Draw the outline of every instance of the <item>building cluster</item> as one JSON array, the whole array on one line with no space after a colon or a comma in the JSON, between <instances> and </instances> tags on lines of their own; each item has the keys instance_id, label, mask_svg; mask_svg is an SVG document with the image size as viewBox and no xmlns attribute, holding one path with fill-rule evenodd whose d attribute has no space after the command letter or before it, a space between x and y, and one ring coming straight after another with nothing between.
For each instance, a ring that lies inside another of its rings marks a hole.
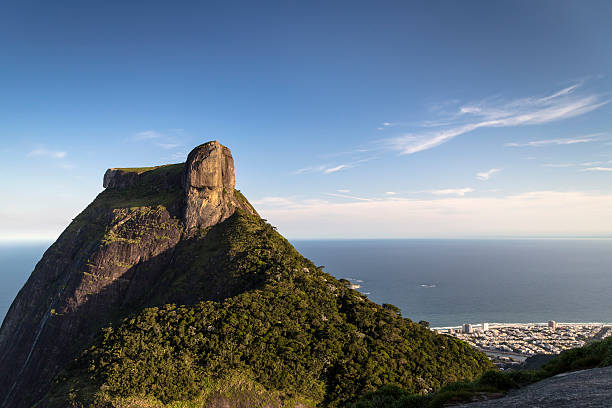
<instances>
[{"instance_id":1,"label":"building cluster","mask_svg":"<svg viewBox=\"0 0 612 408\"><path fill-rule=\"evenodd\" d=\"M489 353L506 353L527 356L538 354L557 354L564 350L583 346L591 339L601 340L612 335L612 325L583 323L579 324L559 324L553 321L546 323L514 324L507 325L486 323L478 325L466 324L459 328L436 329L441 333L448 334L465 341L472 346Z\"/></svg>"}]
</instances>

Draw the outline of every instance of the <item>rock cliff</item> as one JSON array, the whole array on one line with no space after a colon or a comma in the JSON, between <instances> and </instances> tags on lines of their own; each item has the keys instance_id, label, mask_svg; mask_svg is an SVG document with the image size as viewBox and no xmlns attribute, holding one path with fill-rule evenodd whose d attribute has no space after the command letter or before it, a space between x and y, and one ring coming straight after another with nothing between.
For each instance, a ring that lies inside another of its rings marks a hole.
<instances>
[{"instance_id":1,"label":"rock cliff","mask_svg":"<svg viewBox=\"0 0 612 408\"><path fill-rule=\"evenodd\" d=\"M400 316L396 308L377 305L301 256L273 227L260 217L235 186L234 163L230 150L214 141L194 148L185 163L148 168L109 169L104 176L104 189L47 250L12 304L0 330L0 408L87 406L91 407L238 406L339 406L390 381L415 392L427 392L455 380L473 378L492 366L485 355L454 339L440 336Z\"/></svg>"}]
</instances>

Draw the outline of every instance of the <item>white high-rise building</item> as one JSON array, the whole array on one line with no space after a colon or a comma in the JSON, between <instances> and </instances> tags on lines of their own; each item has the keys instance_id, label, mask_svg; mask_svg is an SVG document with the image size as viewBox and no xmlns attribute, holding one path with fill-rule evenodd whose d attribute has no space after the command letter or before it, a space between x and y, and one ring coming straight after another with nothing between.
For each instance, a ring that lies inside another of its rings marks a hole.
<instances>
[{"instance_id":1,"label":"white high-rise building","mask_svg":"<svg viewBox=\"0 0 612 408\"><path fill-rule=\"evenodd\" d=\"M473 333L473 329L472 324L466 323L463 326L463 333L465 333L469 334Z\"/></svg>"},{"instance_id":2,"label":"white high-rise building","mask_svg":"<svg viewBox=\"0 0 612 408\"><path fill-rule=\"evenodd\" d=\"M486 322L482 324L482 328L483 332L485 332L489 330L489 323L486 323Z\"/></svg>"},{"instance_id":3,"label":"white high-rise building","mask_svg":"<svg viewBox=\"0 0 612 408\"><path fill-rule=\"evenodd\" d=\"M556 330L557 325L556 321L550 320L548 322L548 326L552 331Z\"/></svg>"}]
</instances>

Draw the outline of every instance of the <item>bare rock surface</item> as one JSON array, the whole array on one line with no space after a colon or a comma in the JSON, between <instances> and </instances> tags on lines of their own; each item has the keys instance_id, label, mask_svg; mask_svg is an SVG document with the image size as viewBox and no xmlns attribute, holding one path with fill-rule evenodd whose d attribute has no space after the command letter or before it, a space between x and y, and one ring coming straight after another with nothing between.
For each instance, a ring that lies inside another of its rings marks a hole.
<instances>
[{"instance_id":1,"label":"bare rock surface","mask_svg":"<svg viewBox=\"0 0 612 408\"><path fill-rule=\"evenodd\" d=\"M612 408L612 366L610 367L598 368L561 374L541 381L520 389L513 390L503 398L477 402L462 405L458 407L473 408L508 408L513 407L548 408L573 408L577 407L588 408Z\"/></svg>"},{"instance_id":2,"label":"bare rock surface","mask_svg":"<svg viewBox=\"0 0 612 408\"><path fill-rule=\"evenodd\" d=\"M216 224L226 219L233 214L237 207L254 215L254 211L250 205L240 202L234 194L235 184L234 161L229 149L216 141L212 141L197 147L189 154L185 167L183 182L183 188L186 192L185 219L186 228L190 230L194 228L205 228Z\"/></svg>"}]
</instances>

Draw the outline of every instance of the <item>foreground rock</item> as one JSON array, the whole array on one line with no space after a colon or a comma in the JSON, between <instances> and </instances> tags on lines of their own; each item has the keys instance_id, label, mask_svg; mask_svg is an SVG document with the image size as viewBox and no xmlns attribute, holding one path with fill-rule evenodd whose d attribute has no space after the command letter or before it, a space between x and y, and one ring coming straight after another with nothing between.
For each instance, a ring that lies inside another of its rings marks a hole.
<instances>
[{"instance_id":1,"label":"foreground rock","mask_svg":"<svg viewBox=\"0 0 612 408\"><path fill-rule=\"evenodd\" d=\"M473 408L509 408L520 407L543 408L573 408L577 407L588 408L608 408L612 406L612 366L610 367L598 368L561 374L510 392L503 398L461 405L458 407Z\"/></svg>"}]
</instances>

